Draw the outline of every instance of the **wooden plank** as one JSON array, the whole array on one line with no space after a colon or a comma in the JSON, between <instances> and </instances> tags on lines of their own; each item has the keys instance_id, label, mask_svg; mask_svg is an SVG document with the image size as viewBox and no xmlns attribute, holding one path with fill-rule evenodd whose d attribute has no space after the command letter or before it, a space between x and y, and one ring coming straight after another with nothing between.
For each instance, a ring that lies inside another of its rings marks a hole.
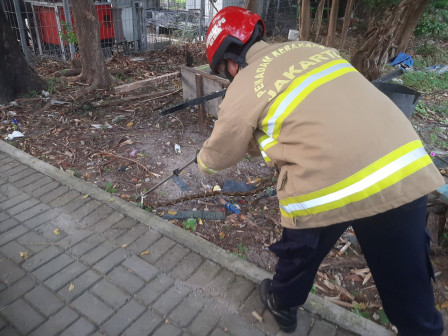
<instances>
[{"instance_id":1,"label":"wooden plank","mask_svg":"<svg viewBox=\"0 0 448 336\"><path fill-rule=\"evenodd\" d=\"M159 84L164 82L170 80L180 77L180 71L178 71L173 73L167 74L160 76L139 81L131 83L118 86L114 88L114 93L122 93L131 91L140 88L153 85Z\"/></svg>"}]
</instances>

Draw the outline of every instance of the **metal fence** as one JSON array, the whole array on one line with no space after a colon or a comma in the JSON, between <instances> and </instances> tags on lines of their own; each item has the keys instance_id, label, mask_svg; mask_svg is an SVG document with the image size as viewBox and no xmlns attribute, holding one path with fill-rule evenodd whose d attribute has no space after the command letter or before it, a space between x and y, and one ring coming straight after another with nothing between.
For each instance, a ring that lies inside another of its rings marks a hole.
<instances>
[{"instance_id":1,"label":"metal fence","mask_svg":"<svg viewBox=\"0 0 448 336\"><path fill-rule=\"evenodd\" d=\"M101 44L105 56L109 56L116 52L136 52L159 48L174 41L192 41L203 40L209 23L219 9L229 6L235 6L246 7L245 0L110 0L101 2L95 1L95 7L100 25L100 34ZM44 57L57 57L66 60L75 58L77 50L76 34L69 0L0 0L0 8L4 11L13 31L20 42L28 62L33 56ZM259 0L257 12L262 16L265 21L269 35L287 35L289 29L296 29L297 23L297 3L286 0Z\"/></svg>"}]
</instances>

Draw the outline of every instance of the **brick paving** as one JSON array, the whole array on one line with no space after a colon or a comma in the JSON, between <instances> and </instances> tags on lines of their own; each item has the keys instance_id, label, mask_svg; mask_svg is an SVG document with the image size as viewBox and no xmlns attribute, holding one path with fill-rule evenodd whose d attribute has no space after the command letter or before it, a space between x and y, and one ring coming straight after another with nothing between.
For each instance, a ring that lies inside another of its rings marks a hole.
<instances>
[{"instance_id":1,"label":"brick paving","mask_svg":"<svg viewBox=\"0 0 448 336\"><path fill-rule=\"evenodd\" d=\"M282 335L273 318L264 308L258 296L258 283L267 274L254 266L204 242L200 238L178 228L165 228L174 225L117 199L112 200L109 194L70 176L64 177L56 169L36 160L0 141L0 336L25 335L45 336L60 335L109 335L113 336L174 335L236 335ZM294 335L325 336L389 335L387 330L314 296L299 312L299 326ZM252 315L256 311L263 319L261 323ZM94 190L89 195L85 190Z\"/></svg>"}]
</instances>

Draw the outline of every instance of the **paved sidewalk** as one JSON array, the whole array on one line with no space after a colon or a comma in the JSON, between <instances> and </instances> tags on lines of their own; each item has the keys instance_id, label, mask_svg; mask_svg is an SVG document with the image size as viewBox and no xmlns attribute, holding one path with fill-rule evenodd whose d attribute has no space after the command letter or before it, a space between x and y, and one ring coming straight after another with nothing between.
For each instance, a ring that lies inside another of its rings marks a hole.
<instances>
[{"instance_id":1,"label":"paved sidewalk","mask_svg":"<svg viewBox=\"0 0 448 336\"><path fill-rule=\"evenodd\" d=\"M0 140L0 335L33 335L40 336L63 335L114 335L139 336L150 335L173 336L177 335L222 336L281 335L272 317L263 307L258 295L258 282L271 275L259 268L160 218L138 208L95 187L20 151ZM393 333L369 321L311 294L309 300L299 312L299 327L294 335L324 336L389 335ZM252 313L256 312L263 318L261 323Z\"/></svg>"}]
</instances>

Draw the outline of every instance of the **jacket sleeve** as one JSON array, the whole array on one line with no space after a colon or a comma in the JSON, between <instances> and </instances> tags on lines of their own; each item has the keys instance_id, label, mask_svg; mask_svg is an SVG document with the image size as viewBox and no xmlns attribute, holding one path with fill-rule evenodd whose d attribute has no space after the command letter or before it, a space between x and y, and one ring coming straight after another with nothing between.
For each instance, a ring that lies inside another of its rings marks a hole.
<instances>
[{"instance_id":1,"label":"jacket sleeve","mask_svg":"<svg viewBox=\"0 0 448 336\"><path fill-rule=\"evenodd\" d=\"M251 141L255 141L253 136L254 128L247 123L244 119L238 116L238 114L231 111L225 111L226 113L220 113L218 119L215 123L211 136L205 142L198 156L198 165L200 170L212 173L216 173L220 170L230 167L234 165L244 158L249 149L249 145Z\"/></svg>"}]
</instances>

